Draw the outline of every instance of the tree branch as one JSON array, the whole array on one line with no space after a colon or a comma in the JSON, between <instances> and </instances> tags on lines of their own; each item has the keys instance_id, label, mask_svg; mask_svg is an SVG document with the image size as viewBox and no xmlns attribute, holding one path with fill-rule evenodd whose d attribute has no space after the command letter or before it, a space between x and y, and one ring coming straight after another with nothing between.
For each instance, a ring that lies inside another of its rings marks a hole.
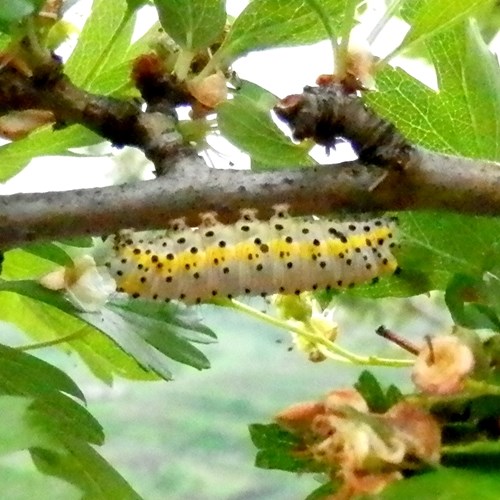
<instances>
[{"instance_id":1,"label":"tree branch","mask_svg":"<svg viewBox=\"0 0 500 500\"><path fill-rule=\"evenodd\" d=\"M467 214L500 215L500 165L496 163L448 156L415 149L412 165L404 171L389 171L355 161L341 164L309 168L258 173L243 171L208 169L200 158L183 157L178 162L178 166L166 176L152 180L110 187L47 193L18 194L0 197L0 247L6 248L39 240L47 240L93 234L109 234L124 228L145 229L164 228L170 219L184 217L188 224L195 226L200 222L199 213L216 211L221 222L233 222L240 217L240 210L246 208L259 208L258 216L265 219L272 214L274 204L288 203L292 215L313 214L320 215L338 211L359 212L382 210L444 210Z\"/></svg>"},{"instance_id":2,"label":"tree branch","mask_svg":"<svg viewBox=\"0 0 500 500\"><path fill-rule=\"evenodd\" d=\"M340 134L351 140L363 161L308 168L259 173L244 171L210 169L192 150L181 145L171 107L187 97L168 81L158 87L156 78L151 78L150 64L145 59L135 70L135 80L149 104L146 113L134 104L88 93L75 87L63 73L58 59L51 59L35 67L31 76L9 65L0 70L0 112L33 108L50 110L59 124L81 123L118 145L126 144L138 147L154 162L157 172L167 174L154 180L109 187L61 192L21 194L0 197L0 248L4 249L31 242L87 235L109 234L126 227L140 230L166 227L171 219L183 217L189 225L198 226L202 212L216 212L220 222L233 222L239 218L241 209L258 208L258 217L269 218L276 204L288 204L293 215L386 210L445 210L468 214L500 215L500 167L498 163L441 155L414 147L390 125L364 106L358 96L333 88L306 88L304 94L287 98L278 105L277 113L290 124L296 136L312 137L322 144L333 145Z\"/></svg>"}]
</instances>

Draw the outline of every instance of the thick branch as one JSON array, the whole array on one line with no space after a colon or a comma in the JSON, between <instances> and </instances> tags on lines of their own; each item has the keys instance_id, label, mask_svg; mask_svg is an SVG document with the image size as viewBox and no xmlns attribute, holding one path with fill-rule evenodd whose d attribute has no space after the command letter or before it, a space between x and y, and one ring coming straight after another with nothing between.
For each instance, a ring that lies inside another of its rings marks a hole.
<instances>
[{"instance_id":1,"label":"thick branch","mask_svg":"<svg viewBox=\"0 0 500 500\"><path fill-rule=\"evenodd\" d=\"M151 61L144 59L135 70L135 80L149 104L150 111L144 112L134 104L88 93L74 86L64 75L58 59L49 59L36 67L33 75L29 76L11 65L0 69L0 112L34 108L51 110L59 124L81 123L118 145L126 144L138 147L155 163L156 170L168 174L155 180L111 187L50 193L20 194L0 197L0 248L4 249L38 240L47 240L92 234L109 234L124 228L146 229L166 227L171 219L184 217L189 225L199 225L201 213L215 211L221 222L232 222L239 218L241 209L258 208L258 217L267 218L273 213L273 205L287 203L291 214L323 214L340 211L353 212L384 210L445 210L473 214L500 215L500 164L435 154L413 147L394 128L365 107L356 95L347 93L341 87L313 88L307 87L302 95L292 96L282 101L275 111L289 123L297 137L311 137L321 144L333 145L339 136L348 137L363 161L321 167L262 173L210 169L190 150L181 146L170 106L187 97L167 80L158 88L156 77L151 79Z\"/></svg>"},{"instance_id":2,"label":"thick branch","mask_svg":"<svg viewBox=\"0 0 500 500\"><path fill-rule=\"evenodd\" d=\"M175 130L176 120L175 111L169 113L168 104L164 103L160 112L158 101L147 112L143 112L138 104L88 92L75 86L62 71L63 67L57 58L52 58L35 67L32 75L24 73L11 64L0 69L0 114L16 111L32 109L47 110L53 113L57 127L80 123L118 146L128 145L140 148L156 166L166 157L171 158L183 149L181 136ZM173 109L177 102L170 103ZM173 90L167 95L174 96Z\"/></svg>"},{"instance_id":3,"label":"thick branch","mask_svg":"<svg viewBox=\"0 0 500 500\"><path fill-rule=\"evenodd\" d=\"M124 228L146 229L166 227L168 220L185 216L187 224L198 225L200 212L216 211L221 222L232 222L239 218L241 208L259 208L259 217L265 218L272 214L274 204L288 203L292 214L322 214L341 211L358 212L380 210L445 210L468 214L500 215L500 164L447 156L416 149L409 167L402 171L390 171L356 162L287 171L283 170L264 173L208 169L201 159L185 157L178 162L178 167L167 176L153 180L111 187L48 193L18 194L0 197L0 247L6 248L38 240L46 240L93 234L108 234Z\"/></svg>"}]
</instances>

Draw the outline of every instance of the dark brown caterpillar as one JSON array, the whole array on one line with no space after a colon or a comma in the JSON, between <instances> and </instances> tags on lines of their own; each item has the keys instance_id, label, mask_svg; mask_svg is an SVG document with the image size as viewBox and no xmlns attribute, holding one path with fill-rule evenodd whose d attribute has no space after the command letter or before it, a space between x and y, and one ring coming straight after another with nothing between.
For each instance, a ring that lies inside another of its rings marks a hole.
<instances>
[{"instance_id":1,"label":"dark brown caterpillar","mask_svg":"<svg viewBox=\"0 0 500 500\"><path fill-rule=\"evenodd\" d=\"M403 169L409 162L413 148L412 144L396 129L394 125L376 114L373 110L367 107L356 93L347 91L344 85L337 83L332 83L327 85L315 87L305 86L303 93L287 96L273 108L277 116L290 126L294 139L301 140L311 138L317 143L332 149L340 138L347 139L361 160L375 165L388 166L398 170Z\"/></svg>"}]
</instances>

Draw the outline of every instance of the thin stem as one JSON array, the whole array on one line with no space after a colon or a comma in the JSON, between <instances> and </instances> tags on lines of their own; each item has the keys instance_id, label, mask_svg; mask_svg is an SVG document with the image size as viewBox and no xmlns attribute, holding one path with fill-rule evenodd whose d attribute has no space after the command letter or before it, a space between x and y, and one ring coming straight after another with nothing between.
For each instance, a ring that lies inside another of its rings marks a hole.
<instances>
[{"instance_id":1,"label":"thin stem","mask_svg":"<svg viewBox=\"0 0 500 500\"><path fill-rule=\"evenodd\" d=\"M214 73L221 61L224 54L223 50L219 49L219 50L215 52L203 69L197 75L193 77L192 81L195 82L202 80L206 77Z\"/></svg>"},{"instance_id":2,"label":"thin stem","mask_svg":"<svg viewBox=\"0 0 500 500\"><path fill-rule=\"evenodd\" d=\"M187 77L190 69L191 63L194 57L194 53L193 52L183 49L179 51L177 59L174 66L174 72L177 77L179 81L184 81Z\"/></svg>"},{"instance_id":3,"label":"thin stem","mask_svg":"<svg viewBox=\"0 0 500 500\"><path fill-rule=\"evenodd\" d=\"M222 306L232 308L255 318L266 322L279 328L285 329L302 337L314 344L318 345L322 353L331 358L343 362L361 365L379 366L400 367L411 366L413 361L409 360L386 358L382 358L375 356L363 356L355 354L339 346L333 342L320 335L315 334L304 328L292 325L285 321L257 310L240 302L233 300L218 300L213 303Z\"/></svg>"},{"instance_id":4,"label":"thin stem","mask_svg":"<svg viewBox=\"0 0 500 500\"><path fill-rule=\"evenodd\" d=\"M31 54L35 56L37 65L43 63L50 59L50 53L48 49L40 44L39 38L33 17L28 17L25 24L27 37L29 41L31 52Z\"/></svg>"},{"instance_id":5,"label":"thin stem","mask_svg":"<svg viewBox=\"0 0 500 500\"><path fill-rule=\"evenodd\" d=\"M354 20L357 2L351 1L347 2L344 13L344 17L340 33L341 39L340 45L337 48L335 60L335 73L338 78L341 78L345 76L347 67L347 62L349 46L350 34L354 24Z\"/></svg>"},{"instance_id":6,"label":"thin stem","mask_svg":"<svg viewBox=\"0 0 500 500\"><path fill-rule=\"evenodd\" d=\"M367 38L367 42L371 45L376 39L382 30L383 30L387 23L399 7L401 3L401 0L393 0L389 5L385 11L383 16L381 18L377 23L370 33Z\"/></svg>"},{"instance_id":7,"label":"thin stem","mask_svg":"<svg viewBox=\"0 0 500 500\"><path fill-rule=\"evenodd\" d=\"M40 349L57 345L64 343L70 342L84 337L88 335L88 331L80 330L76 332L69 335L48 341L24 345L16 347L17 350L22 351L27 351Z\"/></svg>"},{"instance_id":8,"label":"thin stem","mask_svg":"<svg viewBox=\"0 0 500 500\"><path fill-rule=\"evenodd\" d=\"M335 73L338 49L337 38L331 24L331 21L321 2L319 2L316 0L308 0L308 2L313 9L315 10L325 29L329 37L330 42L332 49L332 55L333 61L332 71Z\"/></svg>"},{"instance_id":9,"label":"thin stem","mask_svg":"<svg viewBox=\"0 0 500 500\"><path fill-rule=\"evenodd\" d=\"M414 355L418 355L420 351L415 345L406 339L402 338L402 337L381 325L376 331L376 334L392 342L397 345L401 348Z\"/></svg>"}]
</instances>

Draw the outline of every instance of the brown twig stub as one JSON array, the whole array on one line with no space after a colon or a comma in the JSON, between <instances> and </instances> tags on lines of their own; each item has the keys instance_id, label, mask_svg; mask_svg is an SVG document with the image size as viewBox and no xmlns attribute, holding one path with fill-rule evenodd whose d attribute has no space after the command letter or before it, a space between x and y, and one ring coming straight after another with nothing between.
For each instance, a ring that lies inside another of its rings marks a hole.
<instances>
[{"instance_id":1,"label":"brown twig stub","mask_svg":"<svg viewBox=\"0 0 500 500\"><path fill-rule=\"evenodd\" d=\"M364 104L358 94L347 92L345 86L337 83L332 83L327 85L315 87L306 86L302 94L291 95L285 98L276 105L274 109L278 117L287 123L292 130L294 139L301 140L311 138L317 143L331 149L342 138L349 140L361 161L376 165L387 166L400 170L404 169L409 163L413 149L412 144L389 122L378 115Z\"/></svg>"},{"instance_id":2,"label":"brown twig stub","mask_svg":"<svg viewBox=\"0 0 500 500\"><path fill-rule=\"evenodd\" d=\"M420 349L416 345L392 331L381 325L376 330L376 334L388 340L397 345L401 348L414 355L419 355Z\"/></svg>"}]
</instances>

